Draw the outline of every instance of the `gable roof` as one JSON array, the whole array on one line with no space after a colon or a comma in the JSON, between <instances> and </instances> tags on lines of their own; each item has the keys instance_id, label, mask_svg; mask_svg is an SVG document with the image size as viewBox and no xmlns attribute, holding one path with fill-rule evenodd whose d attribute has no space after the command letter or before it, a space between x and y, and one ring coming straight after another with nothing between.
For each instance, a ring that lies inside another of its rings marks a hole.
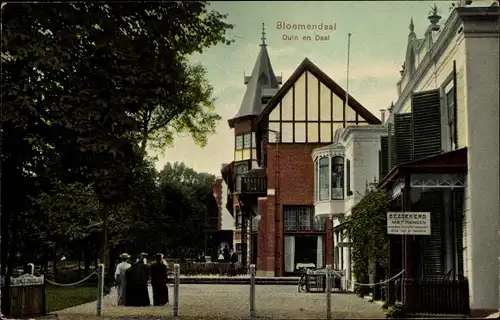
<instances>
[{"instance_id":1,"label":"gable roof","mask_svg":"<svg viewBox=\"0 0 500 320\"><path fill-rule=\"evenodd\" d=\"M345 102L346 91L342 88L325 73L307 58L305 58L286 82L280 89L254 121L253 123L256 125L275 108L285 95L292 87L299 78L304 72L308 71L318 78L318 79ZM348 104L348 105L370 124L381 124L381 121L355 99L350 94Z\"/></svg>"}]
</instances>

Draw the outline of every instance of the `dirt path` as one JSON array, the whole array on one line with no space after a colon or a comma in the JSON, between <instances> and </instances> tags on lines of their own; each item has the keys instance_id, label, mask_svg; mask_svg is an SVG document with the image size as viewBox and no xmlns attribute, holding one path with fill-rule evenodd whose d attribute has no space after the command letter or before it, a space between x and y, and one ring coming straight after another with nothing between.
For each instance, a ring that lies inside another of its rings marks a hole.
<instances>
[{"instance_id":1,"label":"dirt path","mask_svg":"<svg viewBox=\"0 0 500 320\"><path fill-rule=\"evenodd\" d=\"M181 319L249 319L249 285L180 285L180 297L179 314ZM256 309L257 317L263 319L324 319L326 315L326 295L321 293L298 293L295 286L261 285L256 287ZM167 319L172 318L172 305L157 307L125 307L116 305L116 292L113 288L110 294L105 297L103 303L103 317L96 318L96 302L77 306L57 312L58 318L66 320L81 319ZM386 318L379 305L371 303L352 294L332 293L332 304L333 318L355 319L378 318ZM172 288L170 288L170 302L172 302ZM150 297L152 296L150 287Z\"/></svg>"}]
</instances>

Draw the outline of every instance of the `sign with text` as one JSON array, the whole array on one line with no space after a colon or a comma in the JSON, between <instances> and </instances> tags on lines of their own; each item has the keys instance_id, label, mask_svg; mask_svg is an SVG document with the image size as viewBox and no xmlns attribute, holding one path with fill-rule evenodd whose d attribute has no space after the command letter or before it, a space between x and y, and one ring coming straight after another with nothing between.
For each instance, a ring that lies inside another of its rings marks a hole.
<instances>
[{"instance_id":1,"label":"sign with text","mask_svg":"<svg viewBox=\"0 0 500 320\"><path fill-rule=\"evenodd\" d=\"M387 212L387 233L390 235L431 235L431 227L430 212Z\"/></svg>"}]
</instances>

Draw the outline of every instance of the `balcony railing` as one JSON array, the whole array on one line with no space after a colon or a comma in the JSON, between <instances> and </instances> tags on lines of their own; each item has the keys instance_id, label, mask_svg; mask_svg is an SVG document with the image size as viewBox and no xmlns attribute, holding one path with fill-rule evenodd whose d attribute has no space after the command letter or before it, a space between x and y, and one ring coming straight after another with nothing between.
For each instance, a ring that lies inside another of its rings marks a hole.
<instances>
[{"instance_id":1,"label":"balcony railing","mask_svg":"<svg viewBox=\"0 0 500 320\"><path fill-rule=\"evenodd\" d=\"M241 193L246 194L266 194L267 192L267 177L241 177Z\"/></svg>"}]
</instances>

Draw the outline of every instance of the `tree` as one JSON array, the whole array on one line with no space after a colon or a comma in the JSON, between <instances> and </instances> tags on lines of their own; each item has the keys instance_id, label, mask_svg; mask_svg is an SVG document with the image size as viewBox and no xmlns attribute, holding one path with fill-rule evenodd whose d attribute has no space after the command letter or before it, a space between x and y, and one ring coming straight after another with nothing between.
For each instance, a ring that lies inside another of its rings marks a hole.
<instances>
[{"instance_id":1,"label":"tree","mask_svg":"<svg viewBox=\"0 0 500 320\"><path fill-rule=\"evenodd\" d=\"M215 180L215 176L207 173L199 173L181 163L176 162L175 164L167 163L164 168L159 174L159 186L162 202L157 224L166 226L157 232L161 233L164 230L165 247L173 251L174 255L181 256L196 254L203 249L204 242L203 231L204 224L207 216L207 208L202 199L203 195L211 191Z\"/></svg>"},{"instance_id":2,"label":"tree","mask_svg":"<svg viewBox=\"0 0 500 320\"><path fill-rule=\"evenodd\" d=\"M347 234L352 243L352 270L358 282L367 282L370 274L375 274L374 266L379 265L387 269L388 257L388 252L387 219L387 212L389 203L386 191L382 190L369 192L352 210L352 214L347 221ZM356 287L359 292L366 288L360 287Z\"/></svg>"},{"instance_id":3,"label":"tree","mask_svg":"<svg viewBox=\"0 0 500 320\"><path fill-rule=\"evenodd\" d=\"M2 196L2 271L6 270L5 260L14 258L15 244L31 202L41 191L49 194L55 182L68 186L77 183L93 187L101 212L103 235L107 240L108 219L134 191L130 186L134 178L134 170L144 159L148 138L158 147L171 141L172 134L178 131L189 131L200 144L211 131L218 116L214 113L211 89L203 78L203 69L188 64L187 55L226 41L224 32L231 26L223 22L224 15L209 10L205 1L164 3L106 4L99 3L57 4L12 4L3 8L2 49L2 105L2 181L16 181ZM1 296L7 299L8 293Z\"/></svg>"}]
</instances>

